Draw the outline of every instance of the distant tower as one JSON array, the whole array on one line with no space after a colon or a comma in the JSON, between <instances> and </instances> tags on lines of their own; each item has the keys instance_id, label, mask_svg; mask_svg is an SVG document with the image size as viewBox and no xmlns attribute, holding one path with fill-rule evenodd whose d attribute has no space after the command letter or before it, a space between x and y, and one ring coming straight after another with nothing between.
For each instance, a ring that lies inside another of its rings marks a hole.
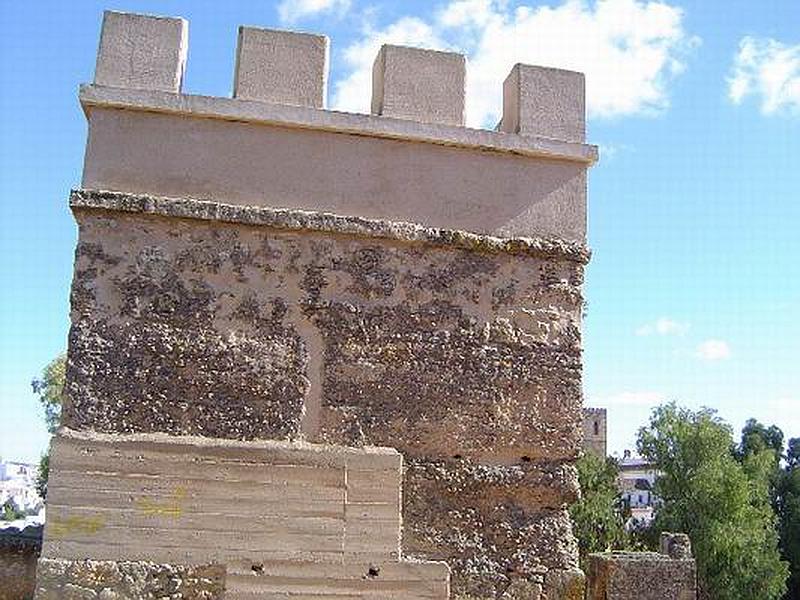
<instances>
[{"instance_id":1,"label":"distant tower","mask_svg":"<svg viewBox=\"0 0 800 600\"><path fill-rule=\"evenodd\" d=\"M604 408L583 408L583 428L584 434L583 447L584 451L593 453L604 458L607 454L607 410Z\"/></svg>"}]
</instances>

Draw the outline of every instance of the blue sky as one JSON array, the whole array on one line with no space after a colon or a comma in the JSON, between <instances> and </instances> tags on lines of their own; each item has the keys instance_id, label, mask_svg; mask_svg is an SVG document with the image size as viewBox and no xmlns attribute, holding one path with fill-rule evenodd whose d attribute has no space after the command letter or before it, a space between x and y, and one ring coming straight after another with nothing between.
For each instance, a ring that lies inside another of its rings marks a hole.
<instances>
[{"instance_id":1,"label":"blue sky","mask_svg":"<svg viewBox=\"0 0 800 600\"><path fill-rule=\"evenodd\" d=\"M91 81L103 9L183 16L190 21L190 47L184 91L212 95L230 95L237 27L242 24L292 28L329 34L332 46L329 106L347 110L366 111L370 92L367 72L380 42L460 49L468 54L468 122L474 126L493 126L499 109L500 83L515 61L586 71L590 141L601 146L601 160L590 175L589 241L594 253L586 284L585 389L588 404L609 408L610 448L618 451L633 444L635 432L658 402L673 399L688 406L713 406L738 430L749 416L781 426L788 436L800 436L800 166L800 3L796 0L606 1L496 2L485 0L380 3L351 0L149 2L2 2L0 11L0 161L0 457L33 460L45 447L47 438L29 382L66 345L69 288L76 231L66 202L69 189L79 184L86 124L76 98L78 83Z\"/></svg>"}]
</instances>

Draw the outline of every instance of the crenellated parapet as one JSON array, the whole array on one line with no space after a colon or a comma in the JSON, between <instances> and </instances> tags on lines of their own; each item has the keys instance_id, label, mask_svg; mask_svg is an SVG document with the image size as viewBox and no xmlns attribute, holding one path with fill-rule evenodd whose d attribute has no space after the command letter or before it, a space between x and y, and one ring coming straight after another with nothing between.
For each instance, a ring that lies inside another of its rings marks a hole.
<instances>
[{"instance_id":1,"label":"crenellated parapet","mask_svg":"<svg viewBox=\"0 0 800 600\"><path fill-rule=\"evenodd\" d=\"M466 60L461 54L389 45L382 46L373 66L372 115L345 113L325 109L330 44L325 36L247 27L239 28L232 99L184 94L181 87L186 66L188 27L186 20L107 12L104 21L94 83L81 87L80 98L90 124L83 181L83 188L178 197L194 197L237 204L309 210L400 221L501 236L558 238L577 241L585 240L586 202L586 170L597 158L596 147L585 144L583 75L561 70L516 64L504 85L503 117L496 130L464 128Z\"/></svg>"}]
</instances>

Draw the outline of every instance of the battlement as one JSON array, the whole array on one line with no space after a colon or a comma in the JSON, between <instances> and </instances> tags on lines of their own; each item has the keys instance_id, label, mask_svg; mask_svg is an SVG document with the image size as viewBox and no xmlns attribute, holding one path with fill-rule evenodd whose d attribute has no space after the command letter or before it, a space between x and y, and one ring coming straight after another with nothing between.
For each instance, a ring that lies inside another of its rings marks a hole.
<instances>
[{"instance_id":1,"label":"battlement","mask_svg":"<svg viewBox=\"0 0 800 600\"><path fill-rule=\"evenodd\" d=\"M83 188L224 201L235 204L309 210L403 221L500 236L553 237L581 241L585 238L586 169L597 159L597 147L585 144L584 85L581 73L517 64L503 85L503 117L496 130L464 128L466 60L461 54L389 45L382 46L374 63L370 116L326 110L330 42L325 36L240 26L233 78L233 98L182 94L188 47L188 23L183 19L105 12L94 82L81 87L80 98L90 124L83 180ZM380 190L370 183L380 179Z\"/></svg>"}]
</instances>

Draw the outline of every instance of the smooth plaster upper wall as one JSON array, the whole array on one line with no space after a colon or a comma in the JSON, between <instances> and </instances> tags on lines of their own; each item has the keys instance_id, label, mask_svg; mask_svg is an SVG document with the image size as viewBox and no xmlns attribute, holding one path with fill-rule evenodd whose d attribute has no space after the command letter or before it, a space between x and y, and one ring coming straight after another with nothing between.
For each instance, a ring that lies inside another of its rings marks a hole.
<instances>
[{"instance_id":1,"label":"smooth plaster upper wall","mask_svg":"<svg viewBox=\"0 0 800 600\"><path fill-rule=\"evenodd\" d=\"M415 222L427 225L504 236L542 236L584 241L586 229L586 163L307 129L297 129L260 124L94 106L88 108L89 131L82 185L86 188L180 197L206 198L236 204L325 211L339 214Z\"/></svg>"}]
</instances>

